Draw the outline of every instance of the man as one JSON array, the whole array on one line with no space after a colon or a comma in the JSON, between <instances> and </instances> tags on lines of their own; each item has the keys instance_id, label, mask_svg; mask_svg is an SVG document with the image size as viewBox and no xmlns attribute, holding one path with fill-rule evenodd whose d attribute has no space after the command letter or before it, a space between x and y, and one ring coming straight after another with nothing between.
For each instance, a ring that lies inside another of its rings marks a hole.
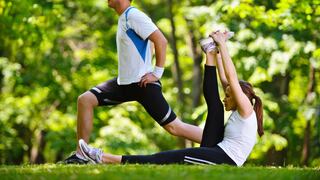
<instances>
[{"instance_id":1,"label":"man","mask_svg":"<svg viewBox=\"0 0 320 180\"><path fill-rule=\"evenodd\" d=\"M77 139L83 139L88 143L92 128L93 122L93 110L95 106L116 105L124 102L133 101L138 101L155 120L171 134L177 136L189 139L189 140L200 143L202 138L202 128L184 123L179 119L175 115L162 95L160 79L163 74L166 54L167 40L150 18L138 9L131 7L131 0L108 0L108 6L116 11L119 16L117 35L118 67L118 77L102 83L84 93L78 97L77 132ZM81 153L78 144L76 153L67 158L64 162L69 163L83 164L89 162ZM153 69L151 61L152 60L151 43L154 44L156 59L156 65Z\"/></svg>"}]
</instances>

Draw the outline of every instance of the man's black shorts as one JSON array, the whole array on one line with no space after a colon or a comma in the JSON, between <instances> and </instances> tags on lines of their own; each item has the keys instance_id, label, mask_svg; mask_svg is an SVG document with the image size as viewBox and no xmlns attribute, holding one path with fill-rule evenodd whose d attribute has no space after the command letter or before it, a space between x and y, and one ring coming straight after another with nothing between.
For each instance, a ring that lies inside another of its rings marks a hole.
<instances>
[{"instance_id":1,"label":"man's black shorts","mask_svg":"<svg viewBox=\"0 0 320 180\"><path fill-rule=\"evenodd\" d=\"M90 90L97 98L98 102L99 102L99 106L115 105L130 101L136 101L140 103L146 110L157 122L159 125L163 126L171 122L176 118L176 114L172 110L168 104L163 96L161 82L157 81L152 83L148 83L146 87L140 87L138 83L134 83L127 85L117 85L117 78L114 78L98 85Z\"/></svg>"}]
</instances>

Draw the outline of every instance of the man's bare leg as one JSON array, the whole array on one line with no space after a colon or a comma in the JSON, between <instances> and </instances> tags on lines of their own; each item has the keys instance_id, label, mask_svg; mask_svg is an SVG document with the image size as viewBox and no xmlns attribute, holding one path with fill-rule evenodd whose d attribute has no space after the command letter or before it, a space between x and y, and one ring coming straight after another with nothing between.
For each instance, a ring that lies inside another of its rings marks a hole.
<instances>
[{"instance_id":1,"label":"man's bare leg","mask_svg":"<svg viewBox=\"0 0 320 180\"><path fill-rule=\"evenodd\" d=\"M98 103L97 99L94 94L89 91L87 91L78 97L78 101L77 105L78 109L77 114L77 154L81 154L80 148L78 143L79 139L83 139L85 142L89 143L89 140L93 125L93 115L94 109L98 104Z\"/></svg>"},{"instance_id":2,"label":"man's bare leg","mask_svg":"<svg viewBox=\"0 0 320 180\"><path fill-rule=\"evenodd\" d=\"M203 132L203 129L197 126L189 124L183 122L178 118L175 119L175 120L164 126L164 130L165 129L171 134L175 136L182 137L196 143L201 143L202 136Z\"/></svg>"}]
</instances>

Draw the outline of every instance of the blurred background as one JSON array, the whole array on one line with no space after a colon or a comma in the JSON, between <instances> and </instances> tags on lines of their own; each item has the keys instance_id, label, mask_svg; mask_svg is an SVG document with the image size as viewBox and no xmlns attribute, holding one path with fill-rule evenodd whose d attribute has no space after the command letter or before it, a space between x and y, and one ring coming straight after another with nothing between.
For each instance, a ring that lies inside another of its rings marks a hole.
<instances>
[{"instance_id":1,"label":"blurred background","mask_svg":"<svg viewBox=\"0 0 320 180\"><path fill-rule=\"evenodd\" d=\"M163 32L169 41L165 73L162 79L164 96L178 116L185 121L196 125L203 126L207 110L202 94L203 55L198 44L199 39L208 36L210 32L217 29L234 31L235 35L228 43L230 53L237 69L239 78L251 82L264 104L264 121L265 135L258 141L246 164L284 166L320 166L320 50L319 45L320 0L244 0L134 0L133 5L148 14ZM76 112L77 96L99 83L117 76L117 57L116 46L117 14L107 6L107 0L0 0L0 160L0 164L49 163L60 161L69 155L76 148ZM111 153L124 154L152 153L163 150L183 148L197 145L172 136L160 127L138 103L132 102L113 107L100 107L95 109L94 120L94 128L91 138L91 143Z\"/></svg>"}]
</instances>

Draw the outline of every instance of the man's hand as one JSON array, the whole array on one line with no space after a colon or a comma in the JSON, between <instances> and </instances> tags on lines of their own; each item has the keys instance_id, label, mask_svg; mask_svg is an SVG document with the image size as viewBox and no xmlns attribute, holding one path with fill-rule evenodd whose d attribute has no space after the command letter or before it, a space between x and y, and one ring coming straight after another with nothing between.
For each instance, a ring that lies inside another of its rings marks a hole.
<instances>
[{"instance_id":1,"label":"man's hand","mask_svg":"<svg viewBox=\"0 0 320 180\"><path fill-rule=\"evenodd\" d=\"M157 77L153 75L154 74L150 72L150 73L145 74L141 79L140 83L139 84L140 87L146 87L148 83L154 82L158 80L158 79Z\"/></svg>"}]
</instances>

